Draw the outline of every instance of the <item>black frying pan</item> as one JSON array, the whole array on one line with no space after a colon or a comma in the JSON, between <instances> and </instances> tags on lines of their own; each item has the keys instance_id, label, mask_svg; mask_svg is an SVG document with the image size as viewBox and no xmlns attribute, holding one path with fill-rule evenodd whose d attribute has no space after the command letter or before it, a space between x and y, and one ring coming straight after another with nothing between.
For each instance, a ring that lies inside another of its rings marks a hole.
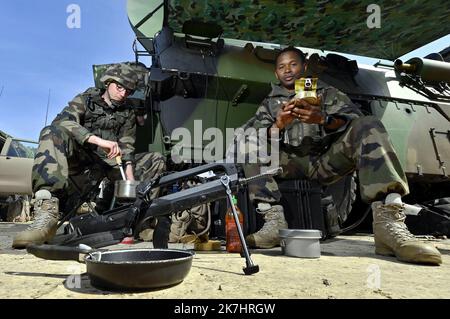
<instances>
[{"instance_id":1,"label":"black frying pan","mask_svg":"<svg viewBox=\"0 0 450 319\"><path fill-rule=\"evenodd\" d=\"M86 264L88 275L92 285L100 289L119 290L146 290L170 286L180 283L186 277L190 270L194 253L186 250L164 249L141 249L115 250L111 251L103 250L93 250L87 246L83 248L77 247L70 247L54 245L29 245L26 250L37 257L52 260L74 260Z\"/></svg>"}]
</instances>

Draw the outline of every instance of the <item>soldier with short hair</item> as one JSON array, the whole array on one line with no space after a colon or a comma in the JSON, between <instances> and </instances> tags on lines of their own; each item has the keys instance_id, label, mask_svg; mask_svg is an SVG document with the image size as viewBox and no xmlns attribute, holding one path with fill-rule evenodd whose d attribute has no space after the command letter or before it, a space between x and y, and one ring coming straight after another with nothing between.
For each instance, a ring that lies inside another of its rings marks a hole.
<instances>
[{"instance_id":1,"label":"soldier with short hair","mask_svg":"<svg viewBox=\"0 0 450 319\"><path fill-rule=\"evenodd\" d=\"M319 181L323 185L328 185L357 170L358 174L361 198L372 206L374 220L373 227L375 242L375 253L383 255L394 255L400 260L408 262L436 264L441 264L441 255L434 246L416 239L408 230L404 222L405 218L404 207L400 197L409 193L408 183L398 158L382 123L373 116L364 116L345 94L319 80L317 91L319 98L317 105L313 105L302 99L295 98L295 80L305 74L306 64L304 52L290 46L280 52L276 58L275 74L281 85L272 85L272 91L259 107L255 115L243 126L244 131L251 127L258 129L266 128L269 137L279 136L280 146L279 160L284 172L281 177L288 178L305 178ZM283 208L279 203L281 195L276 182L273 178L253 182L249 187L250 197L257 205L257 211L263 215L265 223L259 231L246 237L247 244L259 248L269 248L279 245L278 230L288 226L285 219ZM245 163L244 170L247 177L258 174L262 164ZM256 152L257 146L246 143L246 152Z\"/></svg>"},{"instance_id":2,"label":"soldier with short hair","mask_svg":"<svg viewBox=\"0 0 450 319\"><path fill-rule=\"evenodd\" d=\"M60 206L66 202L73 187L71 177L84 174L87 169L98 176L99 181L106 175L111 182L121 179L121 175L114 159L120 155L125 163L125 173L127 180L134 180L135 176L141 179L149 179L155 177L165 170L165 161L161 154L151 153L134 154L134 145L136 133L136 117L128 98L136 89L139 81L138 76L134 69L126 64L116 64L108 68L100 79L105 84L105 89L90 88L83 93L76 96L57 116L50 125L44 128L40 134L38 150L36 154L32 171L32 183L35 200L34 210L35 220L28 228L14 237L12 247L17 248L25 248L29 243L40 244L47 242L53 238L57 229L57 223L60 217Z\"/></svg>"}]
</instances>

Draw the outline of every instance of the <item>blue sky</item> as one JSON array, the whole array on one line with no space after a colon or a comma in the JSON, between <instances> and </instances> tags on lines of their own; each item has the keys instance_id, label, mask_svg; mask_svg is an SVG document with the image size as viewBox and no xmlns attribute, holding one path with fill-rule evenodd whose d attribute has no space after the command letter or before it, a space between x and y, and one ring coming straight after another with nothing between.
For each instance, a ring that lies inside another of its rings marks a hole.
<instances>
[{"instance_id":1,"label":"blue sky","mask_svg":"<svg viewBox=\"0 0 450 319\"><path fill-rule=\"evenodd\" d=\"M134 38L134 34L129 24L126 9L126 0L43 0L39 1L25 0L3 0L0 6L0 129L16 137L37 140L41 129L44 125L49 89L51 89L48 119L48 124L64 106L78 93L93 85L92 65L134 60L134 55L131 48ZM81 28L69 29L66 23L70 13L66 11L70 4L77 4L81 10ZM438 51L450 44L450 35L423 49L417 51L412 55L423 56L429 52ZM362 63L373 62L363 58Z\"/></svg>"}]
</instances>

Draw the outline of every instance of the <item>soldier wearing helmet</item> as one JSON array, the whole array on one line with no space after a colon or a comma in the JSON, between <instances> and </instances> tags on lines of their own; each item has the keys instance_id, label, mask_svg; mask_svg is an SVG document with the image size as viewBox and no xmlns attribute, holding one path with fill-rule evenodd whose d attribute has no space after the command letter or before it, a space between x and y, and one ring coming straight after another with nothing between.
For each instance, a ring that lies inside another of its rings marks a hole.
<instances>
[{"instance_id":1,"label":"soldier wearing helmet","mask_svg":"<svg viewBox=\"0 0 450 319\"><path fill-rule=\"evenodd\" d=\"M125 64L121 64L119 65L115 65L108 68L99 80L105 84L115 82L119 84L125 88L130 91L134 91L137 87L138 77L135 71L129 66Z\"/></svg>"},{"instance_id":2,"label":"soldier wearing helmet","mask_svg":"<svg viewBox=\"0 0 450 319\"><path fill-rule=\"evenodd\" d=\"M28 229L16 235L13 241L13 248L24 248L31 243L40 244L49 241L55 234L60 213L66 213L73 207L66 207L76 193L84 185L74 185L80 176L96 176L94 180L99 181L106 177L110 184L122 178L115 158L120 155L125 163L126 180L134 180L135 176L144 179L153 178L165 169L165 163L162 155L155 153L134 154L134 146L136 131L136 117L128 97L138 88L138 75L131 66L124 64L110 66L101 78L105 89L91 88L76 96L56 117L51 124L43 129L40 134L38 150L34 162L32 174L32 184L35 197L35 220Z\"/></svg>"}]
</instances>

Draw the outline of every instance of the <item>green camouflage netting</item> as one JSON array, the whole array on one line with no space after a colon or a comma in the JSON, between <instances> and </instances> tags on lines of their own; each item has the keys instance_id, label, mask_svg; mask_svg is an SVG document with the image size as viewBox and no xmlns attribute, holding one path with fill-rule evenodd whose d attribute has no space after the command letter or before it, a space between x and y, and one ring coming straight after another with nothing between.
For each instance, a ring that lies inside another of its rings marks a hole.
<instances>
[{"instance_id":1,"label":"green camouflage netting","mask_svg":"<svg viewBox=\"0 0 450 319\"><path fill-rule=\"evenodd\" d=\"M387 59L391 60L450 33L450 25L448 21L450 14L450 1L439 0L426 2L422 1L401 0L396 2L367 0L357 1L342 0L328 1L235 0L231 1L211 1L169 0L168 24L176 32L181 32L184 21L197 20L219 24L224 29L223 38L229 38L315 48ZM380 7L380 28L369 28L367 21L375 11L369 7L372 3Z\"/></svg>"}]
</instances>

